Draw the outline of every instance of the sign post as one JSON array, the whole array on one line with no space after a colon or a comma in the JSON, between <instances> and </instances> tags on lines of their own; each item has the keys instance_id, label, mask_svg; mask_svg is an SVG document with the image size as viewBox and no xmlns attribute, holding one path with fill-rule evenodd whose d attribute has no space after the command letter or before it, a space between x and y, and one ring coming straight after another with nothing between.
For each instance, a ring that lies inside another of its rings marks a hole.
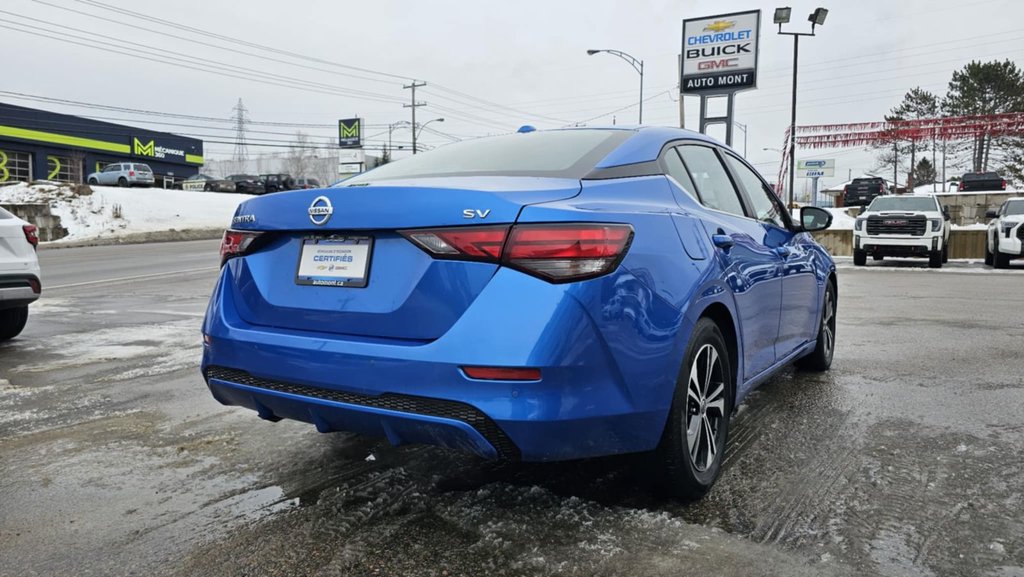
<instances>
[{"instance_id":1,"label":"sign post","mask_svg":"<svg viewBox=\"0 0 1024 577\"><path fill-rule=\"evenodd\" d=\"M812 178L811 187L811 200L812 206L818 206L818 191L819 179L822 177L833 177L835 170L835 159L806 159L797 161L796 173L799 178Z\"/></svg>"},{"instance_id":2,"label":"sign post","mask_svg":"<svg viewBox=\"0 0 1024 577\"><path fill-rule=\"evenodd\" d=\"M709 125L726 124L726 144L732 145L734 98L737 91L756 88L760 23L760 10L755 10L683 20L680 82L681 98L690 93L701 96L700 117L700 132L706 133ZM726 98L726 112L724 116L708 117L709 99Z\"/></svg>"}]
</instances>

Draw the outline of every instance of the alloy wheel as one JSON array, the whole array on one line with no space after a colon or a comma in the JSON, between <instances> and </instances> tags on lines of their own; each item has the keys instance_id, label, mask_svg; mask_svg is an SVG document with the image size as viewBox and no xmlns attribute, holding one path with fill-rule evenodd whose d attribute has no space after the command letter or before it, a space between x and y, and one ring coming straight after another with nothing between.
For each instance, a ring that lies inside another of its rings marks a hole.
<instances>
[{"instance_id":1,"label":"alloy wheel","mask_svg":"<svg viewBox=\"0 0 1024 577\"><path fill-rule=\"evenodd\" d=\"M710 469L721 449L718 445L721 431L725 417L725 389L724 374L721 356L713 345L705 344L698 350L691 367L687 389L686 432L687 447L694 469L700 473Z\"/></svg>"},{"instance_id":2,"label":"alloy wheel","mask_svg":"<svg viewBox=\"0 0 1024 577\"><path fill-rule=\"evenodd\" d=\"M831 291L826 291L823 315L823 321L822 328L824 339L824 351L826 359L831 357L834 344L835 318L835 309Z\"/></svg>"}]
</instances>

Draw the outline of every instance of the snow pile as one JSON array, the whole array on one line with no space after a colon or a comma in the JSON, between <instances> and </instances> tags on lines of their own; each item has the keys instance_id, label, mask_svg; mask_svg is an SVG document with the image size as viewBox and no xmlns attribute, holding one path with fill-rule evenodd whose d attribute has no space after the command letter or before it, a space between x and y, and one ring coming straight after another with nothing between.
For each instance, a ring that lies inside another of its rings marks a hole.
<instances>
[{"instance_id":1,"label":"snow pile","mask_svg":"<svg viewBox=\"0 0 1024 577\"><path fill-rule=\"evenodd\" d=\"M826 208L833 216L833 221L830 230L853 230L856 218L847 212L848 208ZM859 207L858 208L848 209L859 212Z\"/></svg>"},{"instance_id":2,"label":"snow pile","mask_svg":"<svg viewBox=\"0 0 1024 577\"><path fill-rule=\"evenodd\" d=\"M52 214L60 217L62 226L68 230L68 236L56 242L78 241L125 236L129 234L190 229L222 229L228 226L239 203L252 195L228 194L153 188L125 188L92 186L92 194L76 195L70 187L54 183L42 183L30 184L21 183L0 188L0 203L45 203L50 205Z\"/></svg>"}]
</instances>

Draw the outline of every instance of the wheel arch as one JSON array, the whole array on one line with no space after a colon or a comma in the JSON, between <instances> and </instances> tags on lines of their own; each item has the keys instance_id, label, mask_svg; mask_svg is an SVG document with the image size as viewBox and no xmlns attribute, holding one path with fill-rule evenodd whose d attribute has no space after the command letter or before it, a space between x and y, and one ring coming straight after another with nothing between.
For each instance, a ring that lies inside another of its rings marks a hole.
<instances>
[{"instance_id":1,"label":"wheel arch","mask_svg":"<svg viewBox=\"0 0 1024 577\"><path fill-rule=\"evenodd\" d=\"M730 369L733 377L732 382L732 399L735 406L739 401L736 397L740 380L740 370L739 361L742 356L740 352L740 343L738 329L734 316L727 306L720 302L712 302L704 309L697 318L710 318L718 327L728 348Z\"/></svg>"}]
</instances>

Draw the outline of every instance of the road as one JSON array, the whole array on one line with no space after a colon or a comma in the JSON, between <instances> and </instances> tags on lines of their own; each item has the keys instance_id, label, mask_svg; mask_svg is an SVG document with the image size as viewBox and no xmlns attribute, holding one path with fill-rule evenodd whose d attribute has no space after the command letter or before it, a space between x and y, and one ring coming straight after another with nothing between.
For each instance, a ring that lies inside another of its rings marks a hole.
<instances>
[{"instance_id":1,"label":"road","mask_svg":"<svg viewBox=\"0 0 1024 577\"><path fill-rule=\"evenodd\" d=\"M887 262L840 270L838 345L833 371L821 375L787 371L755 392L736 412L722 478L706 500L688 507L653 494L642 455L545 465L499 465L429 447L392 448L378 440L343 434L321 435L304 423L266 423L243 409L222 407L209 396L198 372L201 317L217 272L217 242L194 242L41 251L47 289L22 337L0 348L0 575L557 575L1024 575L1024 362L1024 274L978 274L979 266L927 271Z\"/></svg>"}]
</instances>

